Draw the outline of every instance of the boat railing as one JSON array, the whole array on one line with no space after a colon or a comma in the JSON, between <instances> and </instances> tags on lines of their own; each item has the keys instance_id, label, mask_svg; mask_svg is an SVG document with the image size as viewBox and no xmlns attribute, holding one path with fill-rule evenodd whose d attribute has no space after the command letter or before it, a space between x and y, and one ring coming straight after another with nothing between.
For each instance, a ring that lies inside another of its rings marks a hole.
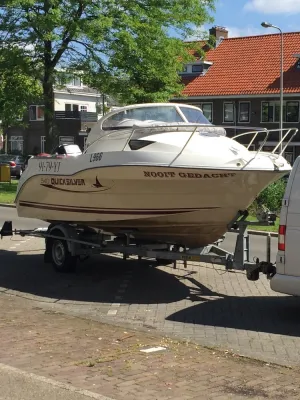
<instances>
[{"instance_id":1,"label":"boat railing","mask_svg":"<svg viewBox=\"0 0 300 400\"><path fill-rule=\"evenodd\" d=\"M248 150L260 139L260 146L255 152L254 159L259 153L263 152L263 149L266 145L271 134L278 132L279 139L275 141L274 149L270 153L277 157L281 156L289 145L299 130L296 128L270 129L258 127L219 125L214 125L191 123L167 123L163 124L159 123L148 126L133 126L130 133L127 137L120 137L119 139L123 141L122 146L122 151L124 151L132 139L139 133L143 132L143 136L147 136L147 131L150 131L148 135L160 133L163 130L175 129L180 130L183 128L191 130L191 133L178 153L168 166L170 166L177 160L184 151L192 139L195 134L199 133L198 129L203 128L207 129L207 132L217 135L214 130L222 129L226 132L228 130L236 130L245 131L230 138L236 140L241 138L250 137L248 144L242 143ZM89 145L92 145L111 134L110 130L106 135L100 137Z\"/></svg>"},{"instance_id":2,"label":"boat railing","mask_svg":"<svg viewBox=\"0 0 300 400\"><path fill-rule=\"evenodd\" d=\"M278 132L280 138L274 148L270 153L275 155L281 156L289 145L299 130L296 128L284 128L282 129L272 129L248 132L244 132L240 134L233 136L232 139L236 140L237 138L244 137L247 135L253 135L250 140L249 144L246 146L248 150L254 142L256 138L257 138L259 134L264 134L264 139L260 142L260 146L256 152L258 154L262 151L268 140L270 135L275 132ZM281 149L279 153L278 149Z\"/></svg>"}]
</instances>

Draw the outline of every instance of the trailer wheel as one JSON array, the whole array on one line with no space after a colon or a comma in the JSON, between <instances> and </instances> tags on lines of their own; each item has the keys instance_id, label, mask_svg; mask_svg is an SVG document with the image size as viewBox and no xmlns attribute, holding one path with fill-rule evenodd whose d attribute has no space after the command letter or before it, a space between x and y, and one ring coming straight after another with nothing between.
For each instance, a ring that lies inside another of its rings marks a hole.
<instances>
[{"instance_id":1,"label":"trailer wheel","mask_svg":"<svg viewBox=\"0 0 300 400\"><path fill-rule=\"evenodd\" d=\"M256 269L252 271L247 271L246 274L248 280L253 281L257 281L259 278L259 269Z\"/></svg>"},{"instance_id":2,"label":"trailer wheel","mask_svg":"<svg viewBox=\"0 0 300 400\"><path fill-rule=\"evenodd\" d=\"M75 271L77 258L74 256L72 256L68 249L67 242L62 239L51 239L48 243L48 247L51 258L51 262L54 268L58 272L67 273ZM51 233L56 236L62 236L62 232L55 232L55 231Z\"/></svg>"}]
</instances>

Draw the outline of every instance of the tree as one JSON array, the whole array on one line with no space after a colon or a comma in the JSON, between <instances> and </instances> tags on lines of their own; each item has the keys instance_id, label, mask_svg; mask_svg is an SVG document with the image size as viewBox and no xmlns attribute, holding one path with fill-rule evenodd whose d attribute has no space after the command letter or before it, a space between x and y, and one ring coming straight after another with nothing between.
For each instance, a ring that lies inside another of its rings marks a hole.
<instances>
[{"instance_id":1,"label":"tree","mask_svg":"<svg viewBox=\"0 0 300 400\"><path fill-rule=\"evenodd\" d=\"M16 125L18 120L28 108L28 104L42 95L42 89L39 81L32 76L30 65L32 61L28 58L24 58L22 52L17 46L10 48L3 47L5 48L0 49L0 118L4 129L13 124Z\"/></svg>"},{"instance_id":2,"label":"tree","mask_svg":"<svg viewBox=\"0 0 300 400\"><path fill-rule=\"evenodd\" d=\"M33 62L42 67L42 84L45 109L45 131L47 149L51 147L55 138L54 123L54 104L53 87L57 67L83 71L87 80L107 93L119 93L123 99L144 101L165 100L179 92L181 88L179 84L178 75L184 61L189 57L181 40L183 38L192 34L194 26L198 27L210 20L209 14L214 8L214 0L45 0L41 1L27 0L2 0L2 8L0 12L0 34L6 44L16 44L32 57ZM171 29L181 39L171 38L169 33Z\"/></svg>"}]
</instances>

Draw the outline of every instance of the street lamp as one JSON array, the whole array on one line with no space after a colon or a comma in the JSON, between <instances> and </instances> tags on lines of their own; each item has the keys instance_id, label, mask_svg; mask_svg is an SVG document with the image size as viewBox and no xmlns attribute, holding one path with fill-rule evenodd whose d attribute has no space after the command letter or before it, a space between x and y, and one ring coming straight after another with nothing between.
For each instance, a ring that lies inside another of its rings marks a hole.
<instances>
[{"instance_id":1,"label":"street lamp","mask_svg":"<svg viewBox=\"0 0 300 400\"><path fill-rule=\"evenodd\" d=\"M280 32L281 38L281 45L280 66L280 148L279 146L280 154L282 151L282 137L283 131L282 133L283 125L283 61L284 57L283 50L283 34L282 30L278 27L270 23L266 22L261 22L261 26L265 28L272 28L276 29Z\"/></svg>"}]
</instances>

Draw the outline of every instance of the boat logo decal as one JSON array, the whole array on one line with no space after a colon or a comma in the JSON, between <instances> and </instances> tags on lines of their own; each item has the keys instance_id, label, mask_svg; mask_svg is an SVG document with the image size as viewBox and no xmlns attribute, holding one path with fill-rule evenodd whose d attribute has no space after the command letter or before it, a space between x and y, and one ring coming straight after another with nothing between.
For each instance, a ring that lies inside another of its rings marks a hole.
<instances>
[{"instance_id":1,"label":"boat logo decal","mask_svg":"<svg viewBox=\"0 0 300 400\"><path fill-rule=\"evenodd\" d=\"M92 186L96 188L99 188L104 187L103 184L102 186L98 179L96 175L96 179L95 182Z\"/></svg>"},{"instance_id":2,"label":"boat logo decal","mask_svg":"<svg viewBox=\"0 0 300 400\"><path fill-rule=\"evenodd\" d=\"M215 178L213 179L220 178L226 178L233 177L237 174L235 173L207 173L203 174L197 173L174 172L166 171L143 171L144 173L144 177L155 178L177 178L175 177L184 178L195 178L200 179Z\"/></svg>"},{"instance_id":3,"label":"boat logo decal","mask_svg":"<svg viewBox=\"0 0 300 400\"><path fill-rule=\"evenodd\" d=\"M45 187L52 189L66 192L81 193L89 193L103 191L110 189L113 186L108 187L101 184L96 176L95 182L90 187L87 183L85 179L77 178L55 177L43 177L40 184Z\"/></svg>"}]
</instances>

